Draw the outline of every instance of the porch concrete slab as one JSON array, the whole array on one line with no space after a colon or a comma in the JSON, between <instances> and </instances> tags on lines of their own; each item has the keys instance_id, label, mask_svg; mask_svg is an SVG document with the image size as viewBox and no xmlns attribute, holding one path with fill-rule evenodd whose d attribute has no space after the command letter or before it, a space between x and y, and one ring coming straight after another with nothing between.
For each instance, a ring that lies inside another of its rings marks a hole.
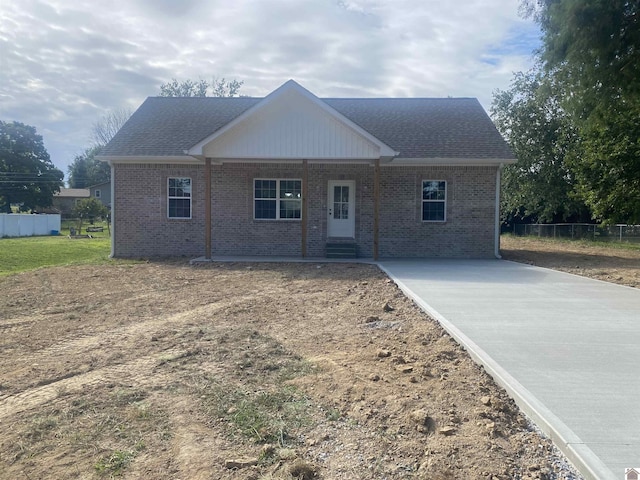
<instances>
[{"instance_id":1,"label":"porch concrete slab","mask_svg":"<svg viewBox=\"0 0 640 480\"><path fill-rule=\"evenodd\" d=\"M499 260L389 260L378 263L412 299L440 322L513 397L526 414L545 432L587 479L622 479L626 468L640 465L640 290L523 264Z\"/></svg>"},{"instance_id":2,"label":"porch concrete slab","mask_svg":"<svg viewBox=\"0 0 640 480\"><path fill-rule=\"evenodd\" d=\"M190 264L209 263L215 262L226 263L354 263L377 264L372 258L356 258L350 259L346 258L342 259L338 258L314 257L284 256L213 256L209 258L202 256L190 260Z\"/></svg>"}]
</instances>

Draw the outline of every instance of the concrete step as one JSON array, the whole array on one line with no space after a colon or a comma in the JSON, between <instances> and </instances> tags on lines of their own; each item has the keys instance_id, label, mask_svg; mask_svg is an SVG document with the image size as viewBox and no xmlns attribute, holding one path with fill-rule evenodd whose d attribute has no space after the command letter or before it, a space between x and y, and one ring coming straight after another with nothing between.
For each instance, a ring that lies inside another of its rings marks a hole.
<instances>
[{"instance_id":1,"label":"concrete step","mask_svg":"<svg viewBox=\"0 0 640 480\"><path fill-rule=\"evenodd\" d=\"M326 258L357 258L357 249L355 243L326 243Z\"/></svg>"}]
</instances>

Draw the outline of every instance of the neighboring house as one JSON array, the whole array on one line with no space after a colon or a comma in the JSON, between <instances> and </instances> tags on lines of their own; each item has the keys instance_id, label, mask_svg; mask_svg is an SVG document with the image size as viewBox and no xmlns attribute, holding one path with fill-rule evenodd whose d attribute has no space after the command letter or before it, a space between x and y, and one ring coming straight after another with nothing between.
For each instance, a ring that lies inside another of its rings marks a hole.
<instances>
[{"instance_id":1,"label":"neighboring house","mask_svg":"<svg viewBox=\"0 0 640 480\"><path fill-rule=\"evenodd\" d=\"M48 209L64 215L70 215L77 202L90 197L90 193L89 189L61 188L59 192L54 194L52 206Z\"/></svg>"},{"instance_id":2,"label":"neighboring house","mask_svg":"<svg viewBox=\"0 0 640 480\"><path fill-rule=\"evenodd\" d=\"M625 469L625 480L639 480L640 476L640 470L638 470L634 468L629 468Z\"/></svg>"},{"instance_id":3,"label":"neighboring house","mask_svg":"<svg viewBox=\"0 0 640 480\"><path fill-rule=\"evenodd\" d=\"M499 230L499 187L501 166L516 159L477 100L469 98L346 98L320 99L291 79L265 98L147 98L97 158L111 163L114 186L112 256L121 257L168 255L206 256L255 255L321 257L342 245L361 257L491 257L498 254Z\"/></svg>"},{"instance_id":4,"label":"neighboring house","mask_svg":"<svg viewBox=\"0 0 640 480\"><path fill-rule=\"evenodd\" d=\"M90 191L90 196L97 199L104 205L109 208L111 207L111 181L105 182L88 187Z\"/></svg>"}]
</instances>

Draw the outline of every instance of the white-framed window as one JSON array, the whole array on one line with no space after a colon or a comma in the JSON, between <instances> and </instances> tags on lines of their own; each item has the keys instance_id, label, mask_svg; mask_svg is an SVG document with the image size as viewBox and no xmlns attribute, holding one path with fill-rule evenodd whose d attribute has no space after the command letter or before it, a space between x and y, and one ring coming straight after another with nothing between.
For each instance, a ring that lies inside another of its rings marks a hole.
<instances>
[{"instance_id":1,"label":"white-framed window","mask_svg":"<svg viewBox=\"0 0 640 480\"><path fill-rule=\"evenodd\" d=\"M192 185L191 178L187 177L168 177L168 203L167 207L168 211L168 218L183 219L191 219Z\"/></svg>"},{"instance_id":2,"label":"white-framed window","mask_svg":"<svg viewBox=\"0 0 640 480\"><path fill-rule=\"evenodd\" d=\"M438 180L422 180L422 222L446 222L446 181Z\"/></svg>"},{"instance_id":3,"label":"white-framed window","mask_svg":"<svg viewBox=\"0 0 640 480\"><path fill-rule=\"evenodd\" d=\"M301 219L301 213L302 193L301 188L302 182L298 179L254 179L254 219L261 220L297 220Z\"/></svg>"},{"instance_id":4,"label":"white-framed window","mask_svg":"<svg viewBox=\"0 0 640 480\"><path fill-rule=\"evenodd\" d=\"M95 198L101 198L101 191L100 189L96 189L95 192Z\"/></svg>"}]
</instances>

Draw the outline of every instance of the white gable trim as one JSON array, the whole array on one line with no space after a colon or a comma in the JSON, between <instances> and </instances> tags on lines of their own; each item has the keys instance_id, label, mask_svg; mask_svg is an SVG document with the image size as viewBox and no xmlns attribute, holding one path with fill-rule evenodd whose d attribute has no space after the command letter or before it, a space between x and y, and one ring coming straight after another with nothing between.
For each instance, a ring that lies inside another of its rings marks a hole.
<instances>
[{"instance_id":1,"label":"white gable trim","mask_svg":"<svg viewBox=\"0 0 640 480\"><path fill-rule=\"evenodd\" d=\"M189 149L186 153L195 156L200 157L204 155L204 148L209 144L250 117L254 115L275 101L284 94L290 91L295 91L340 123L346 126L365 139L379 149L381 158L388 158L397 156L399 154L384 143L335 110L306 89L293 80L289 80L271 93L255 105L218 130Z\"/></svg>"}]
</instances>

